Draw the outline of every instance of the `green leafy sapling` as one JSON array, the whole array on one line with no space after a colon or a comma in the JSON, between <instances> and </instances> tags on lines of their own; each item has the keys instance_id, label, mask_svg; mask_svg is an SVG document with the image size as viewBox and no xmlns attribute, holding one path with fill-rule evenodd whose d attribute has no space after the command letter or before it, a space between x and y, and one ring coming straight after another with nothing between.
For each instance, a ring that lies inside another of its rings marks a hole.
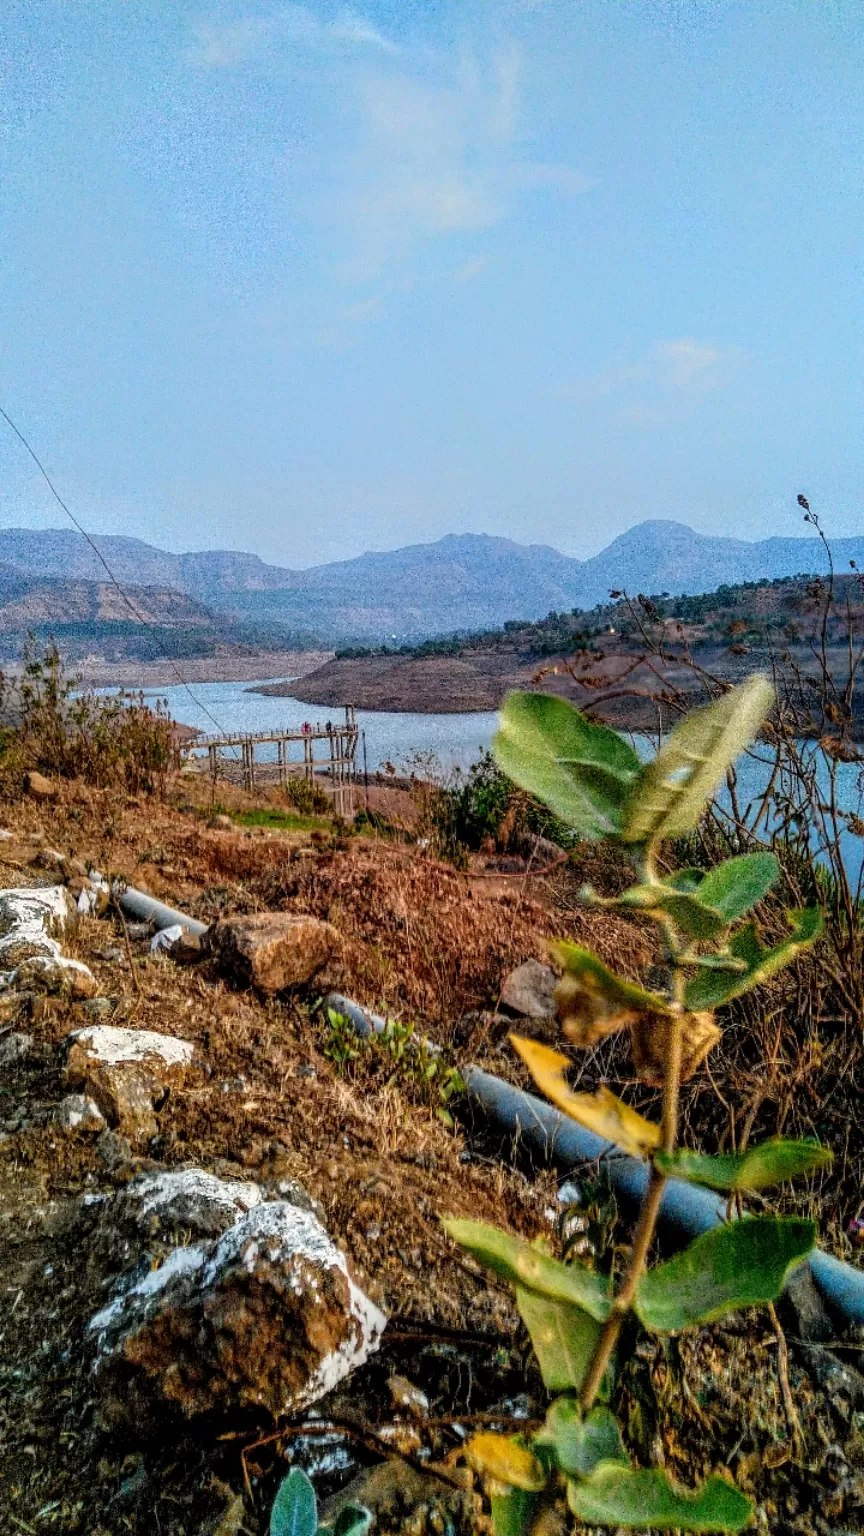
<instances>
[{"instance_id":1,"label":"green leafy sapling","mask_svg":"<svg viewBox=\"0 0 864 1536\"><path fill-rule=\"evenodd\" d=\"M555 995L564 1033L576 1047L588 1047L612 1032L628 1030L637 1074L662 1088L662 1118L654 1123L603 1088L594 1094L573 1092L565 1078L570 1058L540 1042L510 1037L540 1089L563 1113L649 1165L649 1177L626 1263L618 1283L578 1262L558 1262L540 1247L483 1224L453 1219L444 1222L452 1237L512 1284L551 1402L545 1425L532 1436L475 1435L468 1449L487 1479L496 1536L522 1536L562 1491L578 1521L622 1528L732 1532L744 1529L753 1515L748 1499L724 1477L712 1476L696 1491L682 1489L660 1468L636 1468L625 1452L609 1400L623 1322L632 1313L646 1329L667 1335L779 1297L789 1274L812 1252L816 1233L811 1221L766 1215L740 1219L707 1232L671 1260L647 1267L666 1180L673 1177L738 1196L824 1167L832 1155L816 1143L773 1140L739 1154L711 1157L677 1145L679 1091L721 1036L714 1011L790 963L821 931L818 909L788 912L789 936L766 948L749 913L774 885L780 870L772 852L757 852L730 858L707 872L692 868L660 873L660 844L692 832L735 758L757 734L774 701L770 682L756 675L681 721L652 760L643 765L626 739L553 696L515 693L506 699L494 748L501 769L586 839L612 839L630 855L636 881L622 895L607 901L586 888L584 899L649 916L657 922L663 949L664 983L648 989L617 975L588 950L563 940L552 947L564 974Z\"/></svg>"},{"instance_id":2,"label":"green leafy sapling","mask_svg":"<svg viewBox=\"0 0 864 1536\"><path fill-rule=\"evenodd\" d=\"M331 1525L319 1525L316 1494L311 1480L300 1468L293 1468L281 1483L272 1507L268 1536L367 1536L372 1524L372 1515L365 1507L351 1503L344 1506Z\"/></svg>"}]
</instances>

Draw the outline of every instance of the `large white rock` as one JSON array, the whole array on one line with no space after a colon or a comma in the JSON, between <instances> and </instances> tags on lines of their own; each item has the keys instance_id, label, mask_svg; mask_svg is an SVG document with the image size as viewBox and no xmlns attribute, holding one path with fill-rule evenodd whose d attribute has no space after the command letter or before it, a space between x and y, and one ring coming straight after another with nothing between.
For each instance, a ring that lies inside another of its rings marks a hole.
<instances>
[{"instance_id":1,"label":"large white rock","mask_svg":"<svg viewBox=\"0 0 864 1536\"><path fill-rule=\"evenodd\" d=\"M144 1385L189 1415L248 1406L266 1409L275 1416L296 1413L326 1394L377 1349L387 1319L355 1281L346 1259L315 1215L285 1201L256 1203L217 1239L171 1249L161 1266L123 1281L114 1299L90 1320L89 1331L96 1345L96 1366L103 1401L108 1415Z\"/></svg>"},{"instance_id":2,"label":"large white rock","mask_svg":"<svg viewBox=\"0 0 864 1536\"><path fill-rule=\"evenodd\" d=\"M82 1091L94 1100L111 1125L137 1147L144 1147L158 1132L154 1103L165 1100L167 1090L182 1083L193 1061L195 1045L178 1037L108 1025L89 1025L67 1036L66 1082L70 1089Z\"/></svg>"}]
</instances>

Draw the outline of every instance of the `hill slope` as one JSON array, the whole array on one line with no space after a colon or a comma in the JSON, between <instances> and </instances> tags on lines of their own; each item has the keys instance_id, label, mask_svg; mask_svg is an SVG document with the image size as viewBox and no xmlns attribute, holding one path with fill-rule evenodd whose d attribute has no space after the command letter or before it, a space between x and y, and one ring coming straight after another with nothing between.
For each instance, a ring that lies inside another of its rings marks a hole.
<instances>
[{"instance_id":1,"label":"hill slope","mask_svg":"<svg viewBox=\"0 0 864 1536\"><path fill-rule=\"evenodd\" d=\"M722 584L825 571L826 553L818 538L775 538L754 542L703 535L678 522L658 520L639 524L584 562L542 545L525 545L489 535L465 534L298 571L268 564L253 554L223 550L174 555L135 539L103 535L95 541L120 581L131 585L171 587L229 615L315 634L324 642L400 640L411 642L428 636L492 627L514 619L535 619L552 610L588 609L605 600L611 588L676 594L702 592ZM0 561L26 575L52 579L104 581L105 572L85 541L71 530L0 530ZM840 569L851 559L864 564L864 537L836 540L833 553Z\"/></svg>"}]
</instances>

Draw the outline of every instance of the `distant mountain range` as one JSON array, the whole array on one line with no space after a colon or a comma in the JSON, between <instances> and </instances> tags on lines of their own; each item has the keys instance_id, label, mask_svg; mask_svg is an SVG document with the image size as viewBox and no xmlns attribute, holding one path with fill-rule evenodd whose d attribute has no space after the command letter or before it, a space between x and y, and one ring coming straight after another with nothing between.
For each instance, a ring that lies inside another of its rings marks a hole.
<instances>
[{"instance_id":1,"label":"distant mountain range","mask_svg":"<svg viewBox=\"0 0 864 1536\"><path fill-rule=\"evenodd\" d=\"M542 545L525 545L489 535L450 535L438 541L300 570L271 566L253 554L220 550L174 555L132 538L99 535L94 541L120 583L149 592L146 602L160 608L160 623L216 627L236 619L315 637L323 643L413 641L431 636L498 626L510 619L536 619L553 610L589 609L607 598L611 589L671 594L708 592L722 584L826 571L828 558L818 538L771 538L756 542L703 535L676 521L655 520L636 525L595 556L583 561ZM68 586L70 610L84 599L73 594L73 583L106 584L105 571L85 540L72 530L0 529L0 633L8 631L3 584L15 577ZM832 548L840 570L852 559L864 568L863 537L836 540ZM165 599L168 590L193 600L194 613ZM22 620L24 613L10 592L11 607ZM66 601L54 586L54 600Z\"/></svg>"}]
</instances>

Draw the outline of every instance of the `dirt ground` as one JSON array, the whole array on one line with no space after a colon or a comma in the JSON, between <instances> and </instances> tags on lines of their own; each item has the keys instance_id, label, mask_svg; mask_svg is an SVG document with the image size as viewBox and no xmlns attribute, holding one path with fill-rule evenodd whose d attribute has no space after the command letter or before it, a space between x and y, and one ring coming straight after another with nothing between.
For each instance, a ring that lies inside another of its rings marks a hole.
<instances>
[{"instance_id":1,"label":"dirt ground","mask_svg":"<svg viewBox=\"0 0 864 1536\"><path fill-rule=\"evenodd\" d=\"M431 1458L458 1475L460 1443L473 1414L543 1415L543 1392L508 1293L449 1243L438 1221L448 1211L557 1241L556 1176L514 1165L464 1128L444 1125L423 1086L374 1049L341 1064L316 1000L330 986L415 1025L440 1043L455 1066L474 1061L521 1082L497 1006L503 978L522 959L544 957L545 938L566 931L633 976L651 959L650 935L609 915L580 911L556 874L524 881L476 864L466 875L424 856L416 846L316 830L302 835L208 826L207 787L186 779L174 782L164 803L64 787L56 803L8 806L0 821L17 839L38 838L201 918L271 909L313 912L338 928L342 950L309 992L273 1001L232 989L207 962L182 968L136 941L128 957L116 917L84 918L67 951L90 964L108 1006L100 1021L176 1034L197 1044L204 1069L168 1097L145 1159L58 1127L53 1116L63 1093L61 1040L91 1017L86 1005L50 999L15 1026L33 1037L30 1052L0 1074L0 1532L225 1536L266 1531L269 1502L288 1457L312 1468L324 1493L380 1462L386 1442ZM321 1206L328 1230L350 1256L361 1283L390 1318L380 1352L322 1406L339 1427L326 1442L310 1415L281 1429L261 1419L131 1426L109 1432L101 1424L83 1325L105 1299L89 1257L100 1201L143 1168L189 1166L246 1179L296 1178ZM761 1314L661 1345L643 1340L621 1387L632 1447L690 1481L720 1464L755 1494L759 1530L838 1536L864 1527L864 1378L854 1369L861 1341L846 1336L847 1353L790 1343L790 1370L806 1451L796 1454L782 1393L777 1334ZM379 1516L378 1529L415 1533L486 1529L479 1496L462 1514L447 1513L448 1486L424 1479L412 1493L407 1472ZM407 1377L429 1396L429 1419L417 1430L394 1415L392 1377ZM1 886L49 882L44 870L21 862L0 866ZM249 807L248 796L228 788L229 808Z\"/></svg>"}]
</instances>

